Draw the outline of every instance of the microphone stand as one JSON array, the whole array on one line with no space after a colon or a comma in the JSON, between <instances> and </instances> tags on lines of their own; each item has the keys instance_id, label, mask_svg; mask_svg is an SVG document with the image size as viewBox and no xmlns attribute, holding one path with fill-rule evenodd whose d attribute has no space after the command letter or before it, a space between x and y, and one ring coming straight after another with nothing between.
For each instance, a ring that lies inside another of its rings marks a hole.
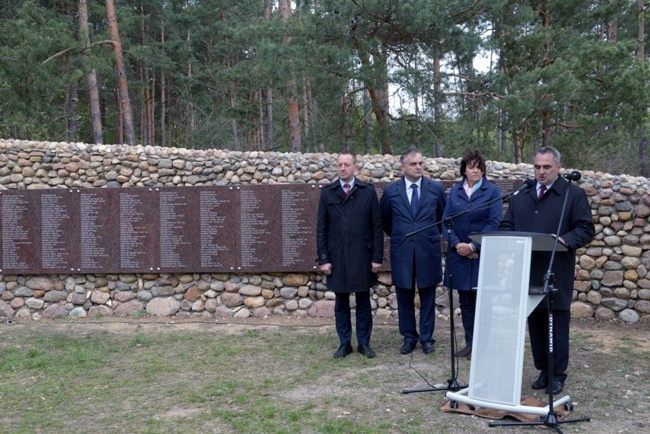
<instances>
[{"instance_id":1,"label":"microphone stand","mask_svg":"<svg viewBox=\"0 0 650 434\"><path fill-rule=\"evenodd\" d=\"M455 333L454 313L453 292L453 276L451 270L447 267L449 288L448 291L450 315L450 342L451 364L451 377L447 381L447 387L437 387L421 389L407 390L409 389L402 390L402 394L438 391L449 391L456 392L469 386L460 386L457 379L458 375L456 349L457 345ZM484 203L477 207L454 214L441 221L432 224L405 235L410 237L416 234L444 223L447 232L447 240L451 240L451 234L454 224L452 219L470 212L482 209L499 200L507 200L530 187L530 184L523 184L521 188L500 197ZM458 404L456 401L450 401L451 408L457 408ZM448 264L448 248L445 251L445 263Z\"/></svg>"},{"instance_id":2,"label":"microphone stand","mask_svg":"<svg viewBox=\"0 0 650 434\"><path fill-rule=\"evenodd\" d=\"M521 192L526 190L532 186L526 182L516 190L506 194L500 197L486 202L477 207L473 208L453 214L446 218L450 220L465 214L473 211L480 210L487 207L493 203L500 200L507 201ZM404 236L407 238L429 229L439 225L445 221L435 222L417 230L409 233ZM453 229L453 222L452 227Z\"/></svg>"},{"instance_id":3,"label":"microphone stand","mask_svg":"<svg viewBox=\"0 0 650 434\"><path fill-rule=\"evenodd\" d=\"M453 277L450 269L448 275L449 289L448 293L449 297L450 313L450 338L451 370L451 378L447 379L447 387L437 387L411 390L405 389L401 391L404 394L439 391L449 391L456 392L469 386L460 386L457 380L458 374L456 351L456 341L454 319L453 296ZM451 236L451 232L454 226L452 218L448 218L440 222L437 222L427 227L429 228L443 223L447 231L447 239L449 240ZM451 401L449 405L453 408L457 408L459 404L455 401ZM445 251L445 263L447 263L448 253L448 248ZM468 211L456 214L461 215ZM421 231L417 231L412 234L420 232ZM412 235L408 233L407 237Z\"/></svg>"},{"instance_id":4,"label":"microphone stand","mask_svg":"<svg viewBox=\"0 0 650 434\"><path fill-rule=\"evenodd\" d=\"M554 400L553 388L554 370L553 364L554 360L554 346L553 342L554 334L553 311L552 296L558 290L553 286L554 278L554 274L552 270L556 252L562 224L569 195L571 182L573 178L569 177L559 221L548 267L544 277L544 284L542 293L546 295L546 303L548 319L548 345L547 349L548 359L548 414L544 417L540 417L540 421L536 422L490 422L488 427L507 426L534 426L543 425L554 430L558 433L563 434L558 425L560 424L586 421L590 421L589 417L559 420L553 406ZM566 403L565 408L569 410L573 409L572 403Z\"/></svg>"}]
</instances>

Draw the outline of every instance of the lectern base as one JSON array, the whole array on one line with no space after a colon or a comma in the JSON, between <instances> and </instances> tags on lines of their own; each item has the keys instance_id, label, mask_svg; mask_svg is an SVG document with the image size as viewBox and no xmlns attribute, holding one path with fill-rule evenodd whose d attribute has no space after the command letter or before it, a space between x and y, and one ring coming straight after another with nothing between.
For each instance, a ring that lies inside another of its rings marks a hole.
<instances>
[{"instance_id":1,"label":"lectern base","mask_svg":"<svg viewBox=\"0 0 650 434\"><path fill-rule=\"evenodd\" d=\"M543 407L519 404L520 405L501 404L491 401L486 401L468 397L469 387L456 392L450 392L446 393L446 396L449 400L456 401L477 407L481 407L491 409L502 411L509 413L519 413L546 416L549 412L549 406L547 405ZM559 399L553 401L553 408L564 405L569 402L570 397L567 395Z\"/></svg>"},{"instance_id":2,"label":"lectern base","mask_svg":"<svg viewBox=\"0 0 650 434\"><path fill-rule=\"evenodd\" d=\"M543 416L520 413L512 411L504 411L492 409L484 407L480 407L455 401L447 401L444 405L439 408L440 411L448 413L459 413L483 418L496 421L498 420L513 419L519 422L531 423L541 421ZM554 412L560 421L568 418L572 410L572 406L564 405L555 407ZM521 400L522 406L544 407L547 403L536 398L528 397Z\"/></svg>"}]
</instances>

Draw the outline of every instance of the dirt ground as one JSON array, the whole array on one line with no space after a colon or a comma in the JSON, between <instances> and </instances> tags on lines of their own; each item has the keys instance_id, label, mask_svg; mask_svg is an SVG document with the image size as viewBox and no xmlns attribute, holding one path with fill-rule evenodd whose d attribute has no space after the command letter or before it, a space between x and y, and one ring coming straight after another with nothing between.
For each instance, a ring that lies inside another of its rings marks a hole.
<instances>
[{"instance_id":1,"label":"dirt ground","mask_svg":"<svg viewBox=\"0 0 650 434\"><path fill-rule=\"evenodd\" d=\"M571 324L571 357L568 380L563 394L569 393L576 410L568 417L590 417L590 422L560 425L563 432L633 433L650 433L650 328L646 325L634 325L574 319ZM317 333L330 338L334 335L333 319L300 318L291 316L273 316L263 319L192 319L150 318L130 319L106 318L95 320L19 322L13 325L29 328L39 328L68 333L88 333L95 329L128 335L137 333L154 334L169 332L205 332L206 328L216 328L222 334L239 334L251 329L264 330L286 328L299 333ZM444 385L448 372L446 362L449 357L449 319L439 315L434 336L438 339L435 359L427 358L419 352L411 357L400 355L397 350L401 343L396 320L376 319L372 345L379 355L372 363L375 370L392 373L397 370L409 373L395 380L393 375L385 375L385 384L376 385L378 397L390 390L391 400L406 402L415 399L399 393L400 389L413 389ZM465 418L459 426L454 421L472 416L454 414L441 416L436 410L445 403L444 393L439 393L432 400L431 423L437 423L439 417L447 418L445 432L465 432L470 425L472 432L518 432L523 428L487 428L487 420L476 418L469 422ZM536 377L537 373L532 366L527 342L521 396L533 396L543 401L547 396L531 389L529 385ZM309 394L325 396L332 392L324 389L332 387L331 383L320 390L318 384L309 384ZM460 363L464 377L462 381L468 381L469 362L463 359ZM322 357L330 359L335 347L323 349ZM456 321L456 335L462 338L462 327ZM377 407L379 403L368 402L368 408ZM435 363L438 367L427 367L426 363ZM260 352L256 357L265 358ZM0 326L11 326L10 322Z\"/></svg>"}]
</instances>

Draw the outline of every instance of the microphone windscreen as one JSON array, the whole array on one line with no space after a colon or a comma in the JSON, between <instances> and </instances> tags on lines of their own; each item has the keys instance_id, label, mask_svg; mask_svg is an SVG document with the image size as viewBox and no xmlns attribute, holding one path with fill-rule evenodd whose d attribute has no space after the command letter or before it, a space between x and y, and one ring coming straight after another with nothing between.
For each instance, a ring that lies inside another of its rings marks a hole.
<instances>
[{"instance_id":1,"label":"microphone windscreen","mask_svg":"<svg viewBox=\"0 0 650 434\"><path fill-rule=\"evenodd\" d=\"M571 181L577 181L581 179L581 173L577 171L573 171L569 173L564 173L562 176L567 179Z\"/></svg>"}]
</instances>

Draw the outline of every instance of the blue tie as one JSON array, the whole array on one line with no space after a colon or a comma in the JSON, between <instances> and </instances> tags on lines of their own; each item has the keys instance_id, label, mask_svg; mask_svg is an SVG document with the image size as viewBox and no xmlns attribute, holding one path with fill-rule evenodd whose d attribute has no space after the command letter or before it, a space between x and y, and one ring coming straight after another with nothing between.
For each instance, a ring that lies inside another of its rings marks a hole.
<instances>
[{"instance_id":1,"label":"blue tie","mask_svg":"<svg viewBox=\"0 0 650 434\"><path fill-rule=\"evenodd\" d=\"M411 202L411 210L413 217L415 217L418 209L419 202L418 187L416 184L412 184L411 187L413 189L412 193Z\"/></svg>"}]
</instances>

